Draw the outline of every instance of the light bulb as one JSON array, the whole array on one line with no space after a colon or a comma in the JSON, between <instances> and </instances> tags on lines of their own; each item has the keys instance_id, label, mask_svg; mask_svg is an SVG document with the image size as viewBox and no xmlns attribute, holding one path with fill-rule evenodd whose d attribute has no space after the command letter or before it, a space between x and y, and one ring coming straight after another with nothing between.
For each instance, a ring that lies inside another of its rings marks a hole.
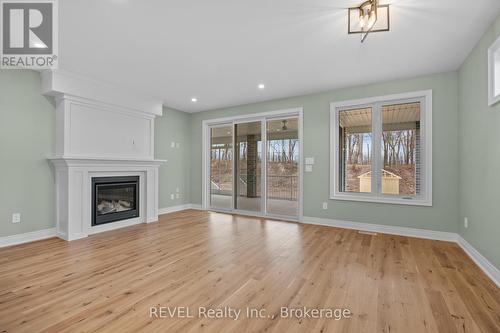
<instances>
[{"instance_id":1,"label":"light bulb","mask_svg":"<svg viewBox=\"0 0 500 333\"><path fill-rule=\"evenodd\" d=\"M371 29L374 25L376 21L376 16L375 11L371 11L369 17L368 24L368 28Z\"/></svg>"},{"instance_id":2,"label":"light bulb","mask_svg":"<svg viewBox=\"0 0 500 333\"><path fill-rule=\"evenodd\" d=\"M368 7L367 7L360 9L360 20L359 24L361 29L365 28L368 24L369 19L370 11Z\"/></svg>"},{"instance_id":3,"label":"light bulb","mask_svg":"<svg viewBox=\"0 0 500 333\"><path fill-rule=\"evenodd\" d=\"M360 16L359 25L361 29L363 29L365 25L365 16Z\"/></svg>"}]
</instances>

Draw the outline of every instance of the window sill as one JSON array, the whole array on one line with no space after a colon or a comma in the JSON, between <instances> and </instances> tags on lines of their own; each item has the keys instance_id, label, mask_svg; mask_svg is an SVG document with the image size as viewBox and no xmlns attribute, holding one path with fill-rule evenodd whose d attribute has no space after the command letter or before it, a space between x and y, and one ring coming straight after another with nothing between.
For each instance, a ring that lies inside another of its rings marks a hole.
<instances>
[{"instance_id":1,"label":"window sill","mask_svg":"<svg viewBox=\"0 0 500 333\"><path fill-rule=\"evenodd\" d=\"M419 206L423 206L432 207L432 200L416 199L391 198L389 197L378 197L358 195L335 194L329 198L332 200L346 201L365 202L373 203L392 204L400 205Z\"/></svg>"}]
</instances>

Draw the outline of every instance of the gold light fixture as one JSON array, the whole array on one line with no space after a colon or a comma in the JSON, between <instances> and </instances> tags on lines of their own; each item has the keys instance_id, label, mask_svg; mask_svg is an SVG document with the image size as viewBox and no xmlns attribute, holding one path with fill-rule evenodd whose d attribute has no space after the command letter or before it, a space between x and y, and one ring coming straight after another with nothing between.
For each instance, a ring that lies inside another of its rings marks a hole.
<instances>
[{"instance_id":1,"label":"gold light fixture","mask_svg":"<svg viewBox=\"0 0 500 333\"><path fill-rule=\"evenodd\" d=\"M349 8L348 13L348 34L361 34L361 42L364 42L369 33L374 32L389 31L390 28L389 5L379 5L377 0L367 0L358 7Z\"/></svg>"}]
</instances>

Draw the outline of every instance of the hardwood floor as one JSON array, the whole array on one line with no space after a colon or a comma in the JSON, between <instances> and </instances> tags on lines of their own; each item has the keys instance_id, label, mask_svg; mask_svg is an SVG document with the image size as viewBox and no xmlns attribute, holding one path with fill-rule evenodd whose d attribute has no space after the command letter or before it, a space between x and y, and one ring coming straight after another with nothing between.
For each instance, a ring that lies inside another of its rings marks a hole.
<instances>
[{"instance_id":1,"label":"hardwood floor","mask_svg":"<svg viewBox=\"0 0 500 333\"><path fill-rule=\"evenodd\" d=\"M500 291L456 244L380 234L373 236L350 230L189 210L161 216L160 223L134 226L97 235L70 243L57 239L52 239L0 249L0 332L198 332L242 332L247 331L300 332L500 332ZM281 307L289 308L349 309L352 313L351 318L339 320L328 318L285 318L279 315ZM220 309L228 307L243 310L239 320L203 318L198 312L201 307ZM188 307L193 319L168 317L168 309L174 312L174 307ZM264 309L266 318L260 319L246 317L246 308ZM150 317L150 311L164 311L167 318Z\"/></svg>"}]
</instances>

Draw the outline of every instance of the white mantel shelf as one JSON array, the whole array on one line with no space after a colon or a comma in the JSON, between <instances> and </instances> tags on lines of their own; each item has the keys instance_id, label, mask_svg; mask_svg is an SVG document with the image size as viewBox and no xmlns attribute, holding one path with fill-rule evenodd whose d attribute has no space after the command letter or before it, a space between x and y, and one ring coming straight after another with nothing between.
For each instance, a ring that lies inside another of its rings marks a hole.
<instances>
[{"instance_id":1,"label":"white mantel shelf","mask_svg":"<svg viewBox=\"0 0 500 333\"><path fill-rule=\"evenodd\" d=\"M112 166L116 165L133 167L136 166L150 166L155 167L167 162L167 160L149 159L118 158L96 157L67 156L54 156L48 158L56 167L59 166L75 167L82 166Z\"/></svg>"}]
</instances>

